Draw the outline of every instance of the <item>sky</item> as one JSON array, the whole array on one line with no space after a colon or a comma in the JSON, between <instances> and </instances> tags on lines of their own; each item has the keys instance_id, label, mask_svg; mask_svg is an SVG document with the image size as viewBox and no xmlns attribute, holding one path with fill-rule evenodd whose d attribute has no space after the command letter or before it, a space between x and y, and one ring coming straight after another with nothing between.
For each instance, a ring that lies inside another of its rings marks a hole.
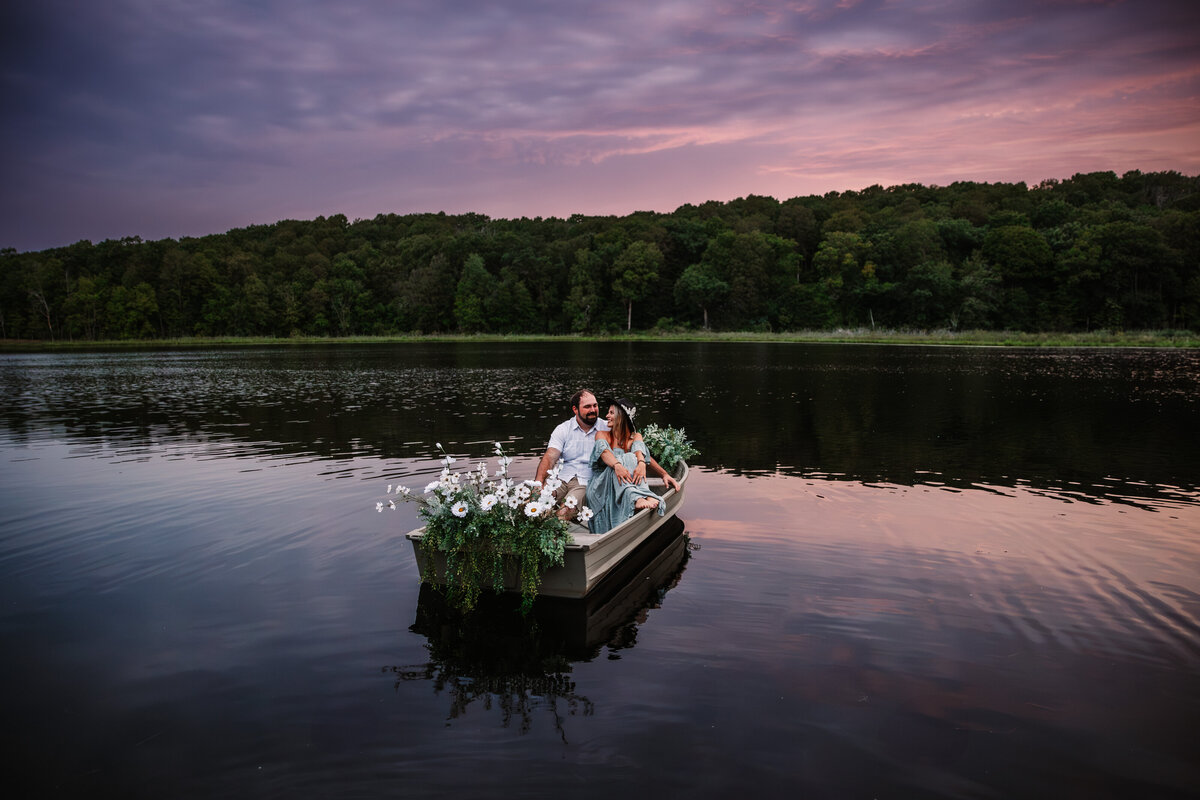
<instances>
[{"instance_id":1,"label":"sky","mask_svg":"<svg viewBox=\"0 0 1200 800\"><path fill-rule=\"evenodd\" d=\"M543 0L41 0L2 4L0 23L0 246L32 251L87 240L197 236L255 224L341 213L353 220L384 213L473 212L499 217L629 214L757 194L779 199L903 183L1037 182L1100 170L1200 172L1200 2L1193 0Z\"/></svg>"}]
</instances>

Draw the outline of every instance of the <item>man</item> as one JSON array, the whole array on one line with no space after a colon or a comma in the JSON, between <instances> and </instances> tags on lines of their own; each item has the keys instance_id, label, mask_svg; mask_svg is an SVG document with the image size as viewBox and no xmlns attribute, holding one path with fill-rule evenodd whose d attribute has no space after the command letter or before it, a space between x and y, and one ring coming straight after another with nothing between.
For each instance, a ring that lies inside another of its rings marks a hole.
<instances>
[{"instance_id":1,"label":"man","mask_svg":"<svg viewBox=\"0 0 1200 800\"><path fill-rule=\"evenodd\" d=\"M578 509L585 503L587 486L592 474L590 458L594 445L596 432L609 430L608 423L599 417L599 407L595 395L586 390L580 390L571 399L572 417L557 426L552 433L548 447L537 468L535 480L544 484L548 473L560 459L564 462L558 478L564 483L554 495L559 506L557 515L567 521L574 518ZM649 465L677 490L678 483L650 456ZM636 480L622 465L617 472L619 481L626 483ZM574 507L569 506L566 501L568 497L575 497Z\"/></svg>"},{"instance_id":2,"label":"man","mask_svg":"<svg viewBox=\"0 0 1200 800\"><path fill-rule=\"evenodd\" d=\"M586 390L580 390L571 399L572 417L557 426L551 435L548 447L538 466L535 480L543 484L549 471L561 458L563 463L558 477L564 483L554 495L559 503L558 515L565 520L573 518L585 501L587 484L591 476L590 459L597 430L608 430L607 422L599 418L599 406L594 394ZM565 503L568 497L575 497L575 507L571 508Z\"/></svg>"}]
</instances>

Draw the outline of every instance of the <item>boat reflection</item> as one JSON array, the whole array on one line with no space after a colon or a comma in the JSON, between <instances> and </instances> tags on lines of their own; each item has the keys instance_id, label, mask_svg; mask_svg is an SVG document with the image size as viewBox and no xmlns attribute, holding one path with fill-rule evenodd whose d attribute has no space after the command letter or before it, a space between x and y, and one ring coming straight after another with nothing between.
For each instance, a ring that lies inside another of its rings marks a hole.
<instances>
[{"instance_id":1,"label":"boat reflection","mask_svg":"<svg viewBox=\"0 0 1200 800\"><path fill-rule=\"evenodd\" d=\"M638 626L646 621L648 611L660 606L665 594L680 581L692 549L683 521L672 517L583 599L539 597L527 617L520 614L520 596L513 594L485 594L471 613L461 613L446 603L439 589L426 585L421 588L412 631L426 637L430 660L427 664L384 668L394 676L397 691L405 681L431 681L436 694L448 693L450 699L449 720L457 719L473 704L500 710L505 728L517 724L521 732L528 731L538 709L546 709L553 716L555 727L565 741L564 716L592 714L593 703L578 692L570 675L573 663L591 661L607 649L608 658L619 658L618 651L635 645Z\"/></svg>"}]
</instances>

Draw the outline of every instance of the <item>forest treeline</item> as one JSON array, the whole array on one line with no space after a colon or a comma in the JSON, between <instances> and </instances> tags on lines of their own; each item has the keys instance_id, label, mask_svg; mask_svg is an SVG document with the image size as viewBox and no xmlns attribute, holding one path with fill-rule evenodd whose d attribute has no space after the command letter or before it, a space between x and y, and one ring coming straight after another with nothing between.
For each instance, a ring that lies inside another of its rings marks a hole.
<instances>
[{"instance_id":1,"label":"forest treeline","mask_svg":"<svg viewBox=\"0 0 1200 800\"><path fill-rule=\"evenodd\" d=\"M205 237L146 241L136 237L29 252L0 251L0 338L79 340L235 336L387 335L414 332L593 333L632 329L708 327L727 330L816 330L847 326L1054 331L1200 328L1200 176L1137 172L1081 174L1036 185L962 182L943 187L908 184L777 200L763 195L680 207L671 213L637 212L625 216L497 219L478 214L387 214L352 222L342 215L248 227Z\"/></svg>"}]
</instances>

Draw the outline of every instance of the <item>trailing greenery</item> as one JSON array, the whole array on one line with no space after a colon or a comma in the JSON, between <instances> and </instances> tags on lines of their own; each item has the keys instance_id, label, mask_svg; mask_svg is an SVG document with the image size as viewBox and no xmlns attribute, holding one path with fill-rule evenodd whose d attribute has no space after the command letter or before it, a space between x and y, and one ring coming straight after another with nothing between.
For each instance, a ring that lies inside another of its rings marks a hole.
<instances>
[{"instance_id":1,"label":"trailing greenery","mask_svg":"<svg viewBox=\"0 0 1200 800\"><path fill-rule=\"evenodd\" d=\"M178 339L186 337L336 337L414 334L491 334L608 335L630 330L768 332L862 330L1059 332L1200 329L1200 177L1132 171L1088 173L1035 185L959 182L943 187L909 184L779 200L757 195L681 207L670 213L636 212L628 216L496 219L477 214L389 214L352 222L342 215L248 227L206 237L147 241L135 237L28 252L0 250L0 339L71 341Z\"/></svg>"},{"instance_id":2,"label":"trailing greenery","mask_svg":"<svg viewBox=\"0 0 1200 800\"><path fill-rule=\"evenodd\" d=\"M561 484L554 469L543 487L531 481L516 483L508 478L507 468L510 461L498 442L494 448L500 464L495 480L489 479L486 463L480 462L477 469L459 474L449 470L455 459L446 454L440 477L426 486L423 495L415 495L406 487L398 487L396 494L403 501L416 501L426 526L418 544L426 558L421 581L445 587L447 603L463 611L472 610L484 588L504 592L506 571L515 571L524 611L528 612L536 598L544 569L563 564L564 547L572 541L566 523L557 516L553 492ZM585 525L592 513L585 506L578 512L578 520ZM438 570L439 560L444 562L444 569ZM385 504L380 502L376 509L382 511ZM395 509L395 500L386 504Z\"/></svg>"},{"instance_id":3,"label":"trailing greenery","mask_svg":"<svg viewBox=\"0 0 1200 800\"><path fill-rule=\"evenodd\" d=\"M661 427L654 423L650 423L642 428L640 432L651 454L659 464L669 471L674 469L678 462L699 454L692 441L686 438L684 428Z\"/></svg>"}]
</instances>

